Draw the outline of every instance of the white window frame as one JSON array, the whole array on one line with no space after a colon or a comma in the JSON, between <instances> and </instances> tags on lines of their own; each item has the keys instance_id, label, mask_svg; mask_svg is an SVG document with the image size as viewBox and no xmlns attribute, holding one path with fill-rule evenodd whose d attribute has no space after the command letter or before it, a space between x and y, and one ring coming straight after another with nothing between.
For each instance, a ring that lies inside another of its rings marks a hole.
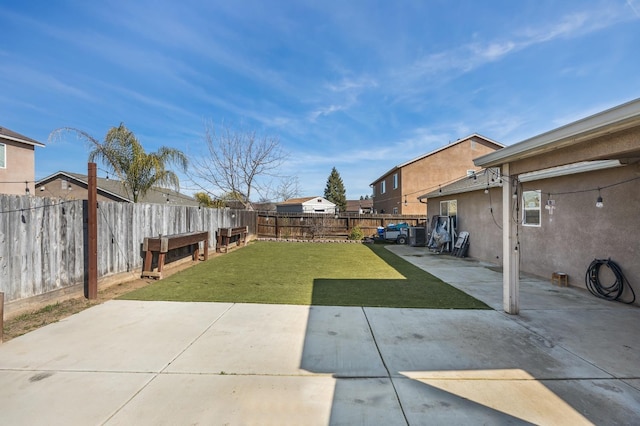
<instances>
[{"instance_id":1,"label":"white window frame","mask_svg":"<svg viewBox=\"0 0 640 426\"><path fill-rule=\"evenodd\" d=\"M529 190L527 191L523 191L522 200L522 225L532 227L541 227L541 190ZM531 213L538 211L538 218L537 223L531 222L527 222L527 218L530 217ZM532 194L537 194L537 206L535 205L535 201L530 201L527 203L526 199L532 196Z\"/></svg>"},{"instance_id":2,"label":"white window frame","mask_svg":"<svg viewBox=\"0 0 640 426\"><path fill-rule=\"evenodd\" d=\"M457 216L457 200L448 200L444 201L440 201L440 215L442 216L453 216L453 217ZM452 204L453 205L455 205L455 213L452 215L450 213ZM442 206L446 206L445 210Z\"/></svg>"},{"instance_id":3,"label":"white window frame","mask_svg":"<svg viewBox=\"0 0 640 426\"><path fill-rule=\"evenodd\" d=\"M398 175L396 172L393 176L393 189L397 189L398 187Z\"/></svg>"},{"instance_id":4,"label":"white window frame","mask_svg":"<svg viewBox=\"0 0 640 426\"><path fill-rule=\"evenodd\" d=\"M2 162L0 165L0 169L6 169L7 159L7 153L6 144L2 143L0 143L0 149L3 153L3 155L1 157L3 161Z\"/></svg>"},{"instance_id":5,"label":"white window frame","mask_svg":"<svg viewBox=\"0 0 640 426\"><path fill-rule=\"evenodd\" d=\"M393 209L392 210L394 215L397 215L398 213L398 207L393 207Z\"/></svg>"},{"instance_id":6,"label":"white window frame","mask_svg":"<svg viewBox=\"0 0 640 426\"><path fill-rule=\"evenodd\" d=\"M380 184L380 193L382 194L386 193L386 182L384 179Z\"/></svg>"}]
</instances>

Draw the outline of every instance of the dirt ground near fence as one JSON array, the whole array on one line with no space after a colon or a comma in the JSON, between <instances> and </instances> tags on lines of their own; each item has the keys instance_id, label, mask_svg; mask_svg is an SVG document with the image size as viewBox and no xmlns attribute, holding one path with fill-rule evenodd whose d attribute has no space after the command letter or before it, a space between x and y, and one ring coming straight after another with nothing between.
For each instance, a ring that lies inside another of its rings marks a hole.
<instances>
[{"instance_id":1,"label":"dirt ground near fence","mask_svg":"<svg viewBox=\"0 0 640 426\"><path fill-rule=\"evenodd\" d=\"M94 300L89 300L84 297L77 297L50 304L34 311L23 313L15 317L4 321L3 334L3 341L5 342L36 329L61 320L69 316L88 308L112 299L116 298L121 295L158 281L151 278L141 278L121 283L116 283L98 291L98 299ZM172 267L166 268L163 272L164 278L190 267L196 264L197 262L190 261Z\"/></svg>"}]
</instances>

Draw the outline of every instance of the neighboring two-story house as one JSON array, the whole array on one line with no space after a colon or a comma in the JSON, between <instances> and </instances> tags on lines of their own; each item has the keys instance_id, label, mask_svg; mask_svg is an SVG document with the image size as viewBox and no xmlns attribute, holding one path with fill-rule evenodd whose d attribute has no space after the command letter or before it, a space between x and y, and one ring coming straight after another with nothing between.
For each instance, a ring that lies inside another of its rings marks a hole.
<instances>
[{"instance_id":1,"label":"neighboring two-story house","mask_svg":"<svg viewBox=\"0 0 640 426\"><path fill-rule=\"evenodd\" d=\"M35 189L34 181L35 179L35 147L44 147L45 145L35 140L22 135L4 127L0 127L0 193L5 194L13 194L18 195L33 194Z\"/></svg>"},{"instance_id":2,"label":"neighboring two-story house","mask_svg":"<svg viewBox=\"0 0 640 426\"><path fill-rule=\"evenodd\" d=\"M417 199L420 195L447 184L479 169L473 162L473 159L503 148L502 144L477 134L472 134L424 155L394 167L370 184L373 190L373 210L378 213L416 215L424 214L425 206Z\"/></svg>"}]
</instances>

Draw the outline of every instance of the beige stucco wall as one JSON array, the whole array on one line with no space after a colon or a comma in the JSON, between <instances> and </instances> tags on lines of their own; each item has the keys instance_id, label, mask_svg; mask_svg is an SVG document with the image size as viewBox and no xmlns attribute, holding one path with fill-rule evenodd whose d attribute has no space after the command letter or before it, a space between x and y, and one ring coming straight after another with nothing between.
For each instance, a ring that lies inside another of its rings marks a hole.
<instances>
[{"instance_id":1,"label":"beige stucco wall","mask_svg":"<svg viewBox=\"0 0 640 426\"><path fill-rule=\"evenodd\" d=\"M491 188L489 194L485 194L482 190L429 199L428 210L429 221L435 215L439 215L440 202L457 200L457 232L464 231L469 232L470 243L468 256L483 261L502 266L502 240L500 227L502 227L501 188ZM493 210L493 218L491 212Z\"/></svg>"},{"instance_id":2,"label":"beige stucco wall","mask_svg":"<svg viewBox=\"0 0 640 426\"><path fill-rule=\"evenodd\" d=\"M604 259L610 258L618 264L640 299L640 242L638 235L640 224L640 163L611 169L522 183L523 190L541 190L543 207L551 193L557 205L552 215L542 207L541 226L537 227L519 225L518 231L520 243L521 271L549 279L554 271L564 272L569 275L570 285L586 289L585 276L588 266L595 258ZM495 188L490 191L491 198L481 190L469 193L429 199L429 217L439 213L439 201L456 199L458 211L458 230L470 232L470 257L502 265L502 232L494 222L489 211L491 207L497 223L502 226L502 206L501 189ZM604 203L604 208L597 208L598 186ZM602 277L613 282L613 278L605 271Z\"/></svg>"},{"instance_id":3,"label":"beige stucco wall","mask_svg":"<svg viewBox=\"0 0 640 426\"><path fill-rule=\"evenodd\" d=\"M640 296L640 240L637 235L640 228L640 179L600 190L604 203L604 208L595 208L598 191L592 188L603 187L640 177L640 165L636 164L613 169L524 183L524 190L541 189L543 194L542 201L546 203L548 193L569 192L573 193L555 195L556 208L551 216L547 210L542 209L542 223L540 227L520 227L521 267L523 271L549 278L554 271L568 272L571 285L586 288L584 280L587 268L595 258L610 258L620 266L636 292Z\"/></svg>"},{"instance_id":4,"label":"beige stucco wall","mask_svg":"<svg viewBox=\"0 0 640 426\"><path fill-rule=\"evenodd\" d=\"M34 194L35 164L34 146L11 141L0 138L0 143L6 144L6 168L0 168L0 193L22 195L26 195L25 186L29 186L30 194ZM29 183L25 185L25 181Z\"/></svg>"},{"instance_id":5,"label":"beige stucco wall","mask_svg":"<svg viewBox=\"0 0 640 426\"><path fill-rule=\"evenodd\" d=\"M480 170L473 163L473 159L497 150L497 146L475 137L451 145L444 149L431 155L406 165L385 175L375 183L374 207L377 212L392 213L395 206L400 214L420 215L425 213L425 205L417 200L417 197L452 182L467 175L467 170ZM398 188L393 190L393 177L394 173L398 173ZM380 183L384 179L386 183L386 194L380 194ZM405 195L407 204L405 207Z\"/></svg>"}]
</instances>

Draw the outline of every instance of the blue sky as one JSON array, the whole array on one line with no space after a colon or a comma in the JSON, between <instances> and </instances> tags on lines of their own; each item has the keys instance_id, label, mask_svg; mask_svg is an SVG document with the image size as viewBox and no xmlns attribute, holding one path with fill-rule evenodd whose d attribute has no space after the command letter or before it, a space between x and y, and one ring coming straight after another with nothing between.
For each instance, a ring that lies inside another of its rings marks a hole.
<instances>
[{"instance_id":1,"label":"blue sky","mask_svg":"<svg viewBox=\"0 0 640 426\"><path fill-rule=\"evenodd\" d=\"M525 0L479 1L475 0L311 1L213 1L61 1L0 1L0 125L47 144L36 150L36 180L61 170L86 174L88 146L74 137L48 142L50 132L61 127L75 127L101 139L109 128L123 122L136 134L148 152L166 144L194 156L202 153L205 122L226 123L280 139L281 147L291 155L280 173L298 177L302 196L322 195L332 167L338 168L350 199L370 194L369 184L391 168L474 132L509 145L640 96L640 0ZM183 192L190 193L194 185L182 177Z\"/></svg>"}]
</instances>

